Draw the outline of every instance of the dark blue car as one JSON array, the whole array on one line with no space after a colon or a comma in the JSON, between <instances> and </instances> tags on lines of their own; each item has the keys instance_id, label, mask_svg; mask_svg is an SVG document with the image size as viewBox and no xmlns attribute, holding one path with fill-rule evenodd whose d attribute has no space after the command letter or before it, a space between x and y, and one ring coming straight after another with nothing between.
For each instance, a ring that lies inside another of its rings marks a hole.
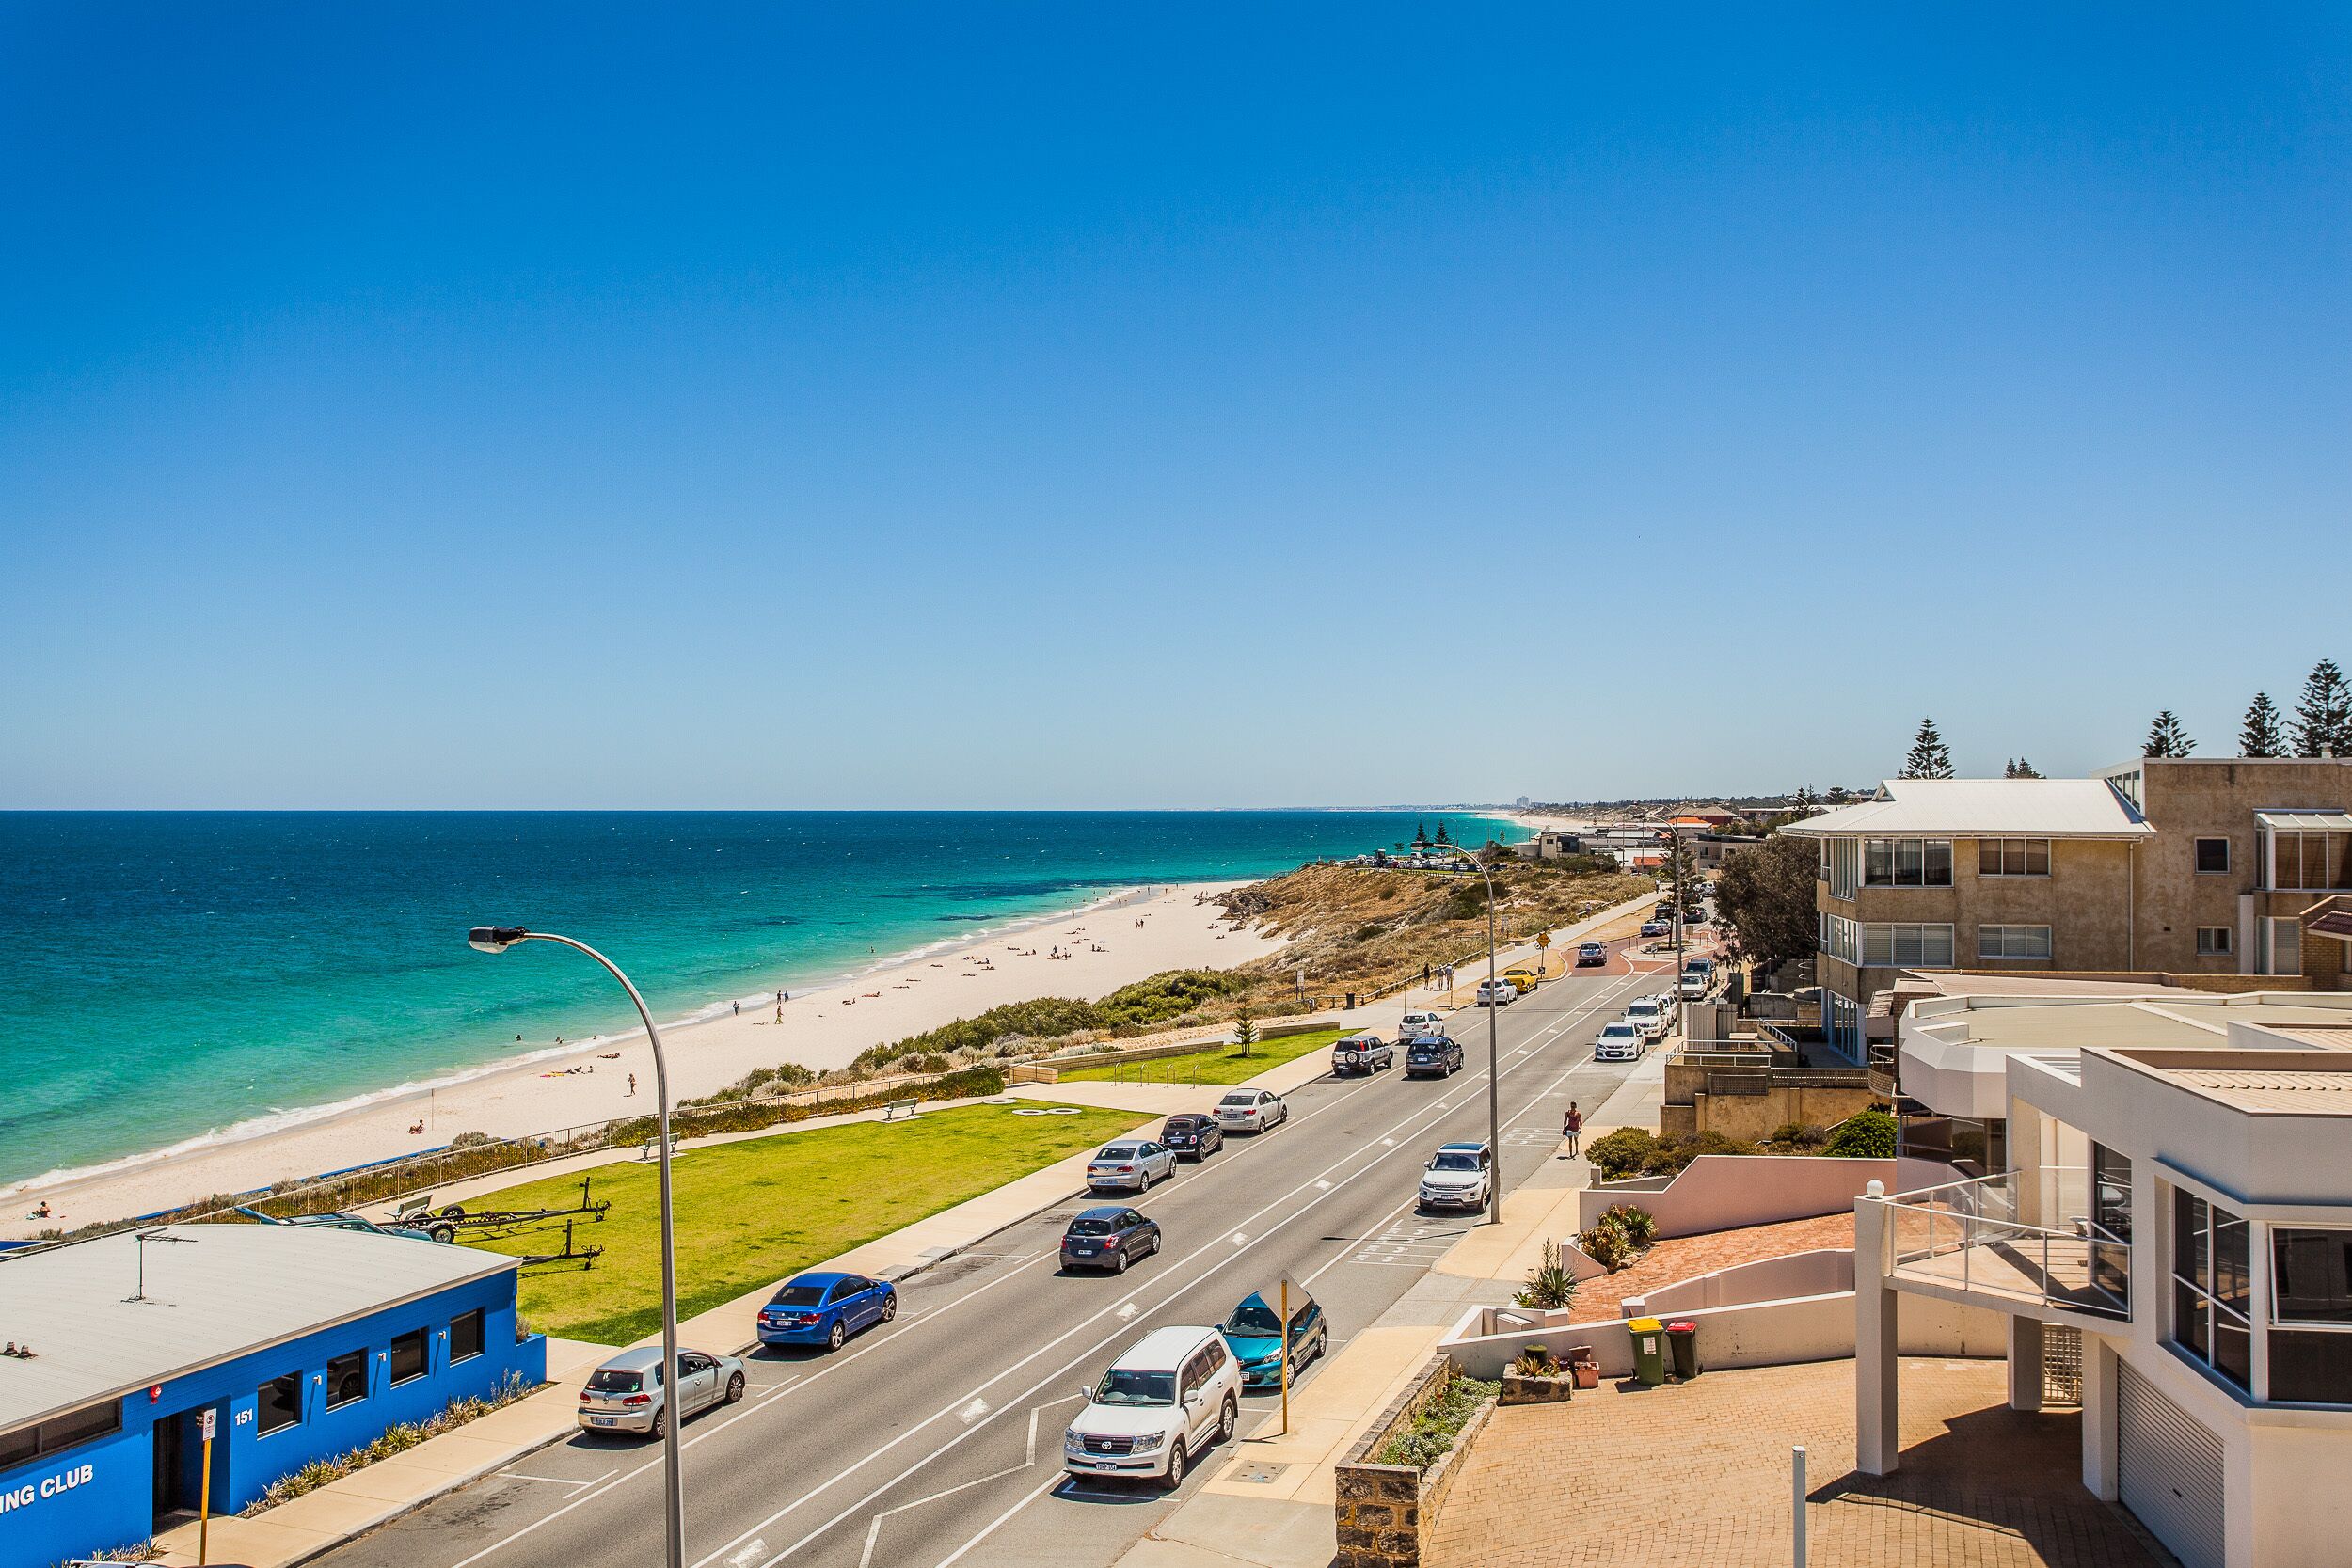
<instances>
[{"instance_id":1,"label":"dark blue car","mask_svg":"<svg viewBox=\"0 0 2352 1568\"><path fill-rule=\"evenodd\" d=\"M850 1274L822 1272L804 1274L783 1285L760 1312L756 1330L761 1343L775 1345L821 1345L837 1350L850 1335L874 1323L890 1322L898 1313L898 1293L894 1285Z\"/></svg>"},{"instance_id":2,"label":"dark blue car","mask_svg":"<svg viewBox=\"0 0 2352 1568\"><path fill-rule=\"evenodd\" d=\"M1059 1245L1060 1262L1064 1269L1092 1268L1121 1272L1136 1259L1158 1253L1162 1237L1158 1225L1130 1207L1107 1205L1088 1208L1072 1218Z\"/></svg>"}]
</instances>

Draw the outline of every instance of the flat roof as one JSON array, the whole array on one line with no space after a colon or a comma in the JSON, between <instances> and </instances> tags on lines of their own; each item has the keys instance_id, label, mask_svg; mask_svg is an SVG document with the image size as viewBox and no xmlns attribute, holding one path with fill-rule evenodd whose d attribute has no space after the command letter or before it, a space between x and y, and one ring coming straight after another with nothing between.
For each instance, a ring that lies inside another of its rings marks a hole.
<instances>
[{"instance_id":1,"label":"flat roof","mask_svg":"<svg viewBox=\"0 0 2352 1568\"><path fill-rule=\"evenodd\" d=\"M2221 1053L2154 1051L2117 1051L2108 1053L2131 1067L2241 1111L2352 1117L2352 1055L2326 1053L2235 1051Z\"/></svg>"},{"instance_id":2,"label":"flat roof","mask_svg":"<svg viewBox=\"0 0 2352 1568\"><path fill-rule=\"evenodd\" d=\"M516 1259L459 1245L317 1226L167 1225L0 1259L0 1338L33 1349L32 1360L0 1357L0 1430L118 1396L457 1286L516 1269ZM138 1234L146 1236L143 1289Z\"/></svg>"},{"instance_id":3,"label":"flat roof","mask_svg":"<svg viewBox=\"0 0 2352 1568\"><path fill-rule=\"evenodd\" d=\"M1894 779L1882 782L1878 798L1787 825L1780 831L1802 836L1924 836L1970 838L1998 836L2101 839L2152 838L2156 831L2104 779L1972 780Z\"/></svg>"}]
</instances>

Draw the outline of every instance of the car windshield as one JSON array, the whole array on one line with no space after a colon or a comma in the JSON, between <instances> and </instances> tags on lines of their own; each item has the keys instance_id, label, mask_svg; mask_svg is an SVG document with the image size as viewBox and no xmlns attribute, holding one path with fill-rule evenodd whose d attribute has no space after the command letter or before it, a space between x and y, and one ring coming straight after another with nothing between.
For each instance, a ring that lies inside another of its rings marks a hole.
<instances>
[{"instance_id":1,"label":"car windshield","mask_svg":"<svg viewBox=\"0 0 2352 1568\"><path fill-rule=\"evenodd\" d=\"M1223 1328L1224 1332L1248 1336L1277 1336L1279 1331L1278 1315L1263 1302L1254 1299L1238 1306Z\"/></svg>"},{"instance_id":2,"label":"car windshield","mask_svg":"<svg viewBox=\"0 0 2352 1568\"><path fill-rule=\"evenodd\" d=\"M1097 1158L1107 1160L1130 1160L1136 1157L1136 1148L1133 1146L1117 1145L1104 1148Z\"/></svg>"},{"instance_id":3,"label":"car windshield","mask_svg":"<svg viewBox=\"0 0 2352 1568\"><path fill-rule=\"evenodd\" d=\"M590 1390L600 1393L624 1394L639 1392L644 1386L644 1374L637 1371L608 1369L599 1369L592 1373L585 1386Z\"/></svg>"},{"instance_id":4,"label":"car windshield","mask_svg":"<svg viewBox=\"0 0 2352 1568\"><path fill-rule=\"evenodd\" d=\"M1098 1237L1113 1234L1118 1227L1113 1220L1103 1218L1079 1218L1072 1222L1067 1232L1071 1236L1089 1237Z\"/></svg>"},{"instance_id":5,"label":"car windshield","mask_svg":"<svg viewBox=\"0 0 2352 1568\"><path fill-rule=\"evenodd\" d=\"M1114 1368L1105 1374L1093 1395L1093 1402L1105 1405L1171 1406L1174 1402L1175 1374L1171 1371L1148 1371Z\"/></svg>"},{"instance_id":6,"label":"car windshield","mask_svg":"<svg viewBox=\"0 0 2352 1568\"><path fill-rule=\"evenodd\" d=\"M1430 1168L1442 1171L1476 1171L1480 1166L1475 1155L1463 1152L1440 1152L1433 1162Z\"/></svg>"}]
</instances>

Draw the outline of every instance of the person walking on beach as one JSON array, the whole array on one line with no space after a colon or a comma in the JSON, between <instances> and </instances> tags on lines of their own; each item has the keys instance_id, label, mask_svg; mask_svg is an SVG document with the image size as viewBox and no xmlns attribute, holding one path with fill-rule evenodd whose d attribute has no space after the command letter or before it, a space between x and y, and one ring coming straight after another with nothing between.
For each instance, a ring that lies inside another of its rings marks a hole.
<instances>
[{"instance_id":1,"label":"person walking on beach","mask_svg":"<svg viewBox=\"0 0 2352 1568\"><path fill-rule=\"evenodd\" d=\"M628 1075L628 1097L635 1097L637 1082L633 1072Z\"/></svg>"},{"instance_id":2,"label":"person walking on beach","mask_svg":"<svg viewBox=\"0 0 2352 1568\"><path fill-rule=\"evenodd\" d=\"M1580 1142L1584 1119L1577 1102L1572 1101L1564 1117L1563 1136L1566 1144L1565 1154L1569 1157L1577 1157L1580 1152Z\"/></svg>"},{"instance_id":3,"label":"person walking on beach","mask_svg":"<svg viewBox=\"0 0 2352 1568\"><path fill-rule=\"evenodd\" d=\"M732 1003L733 1016L739 1017L740 1009L739 1002Z\"/></svg>"}]
</instances>

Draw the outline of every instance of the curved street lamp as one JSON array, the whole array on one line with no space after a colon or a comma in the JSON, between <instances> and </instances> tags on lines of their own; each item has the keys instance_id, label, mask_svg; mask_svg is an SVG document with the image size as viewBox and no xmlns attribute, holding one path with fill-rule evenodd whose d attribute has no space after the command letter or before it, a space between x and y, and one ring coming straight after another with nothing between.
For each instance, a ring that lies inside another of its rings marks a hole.
<instances>
[{"instance_id":1,"label":"curved street lamp","mask_svg":"<svg viewBox=\"0 0 2352 1568\"><path fill-rule=\"evenodd\" d=\"M659 1164L659 1212L661 1278L661 1373L663 1392L663 1451L666 1497L665 1529L668 1568L683 1568L683 1521L681 1421L682 1402L677 1397L676 1291L673 1219L670 1115L665 1059L660 1038L641 994L621 969L594 948L568 937L515 927L476 927L469 931L469 945L479 951L497 955L524 941L550 942L577 950L602 965L623 987L641 1017L652 1049L657 1105Z\"/></svg>"},{"instance_id":2,"label":"curved street lamp","mask_svg":"<svg viewBox=\"0 0 2352 1568\"><path fill-rule=\"evenodd\" d=\"M1455 844L1431 847L1444 847L1469 860L1486 880L1489 966L1487 1009L1489 1023L1489 1068L1488 1102L1490 1131L1488 1144L1492 1172L1489 1186L1489 1223L1501 1224L1502 1164L1500 1138L1499 1092L1499 1007L1494 1001L1494 986L1497 979L1497 942L1495 885L1487 865L1473 853Z\"/></svg>"}]
</instances>

